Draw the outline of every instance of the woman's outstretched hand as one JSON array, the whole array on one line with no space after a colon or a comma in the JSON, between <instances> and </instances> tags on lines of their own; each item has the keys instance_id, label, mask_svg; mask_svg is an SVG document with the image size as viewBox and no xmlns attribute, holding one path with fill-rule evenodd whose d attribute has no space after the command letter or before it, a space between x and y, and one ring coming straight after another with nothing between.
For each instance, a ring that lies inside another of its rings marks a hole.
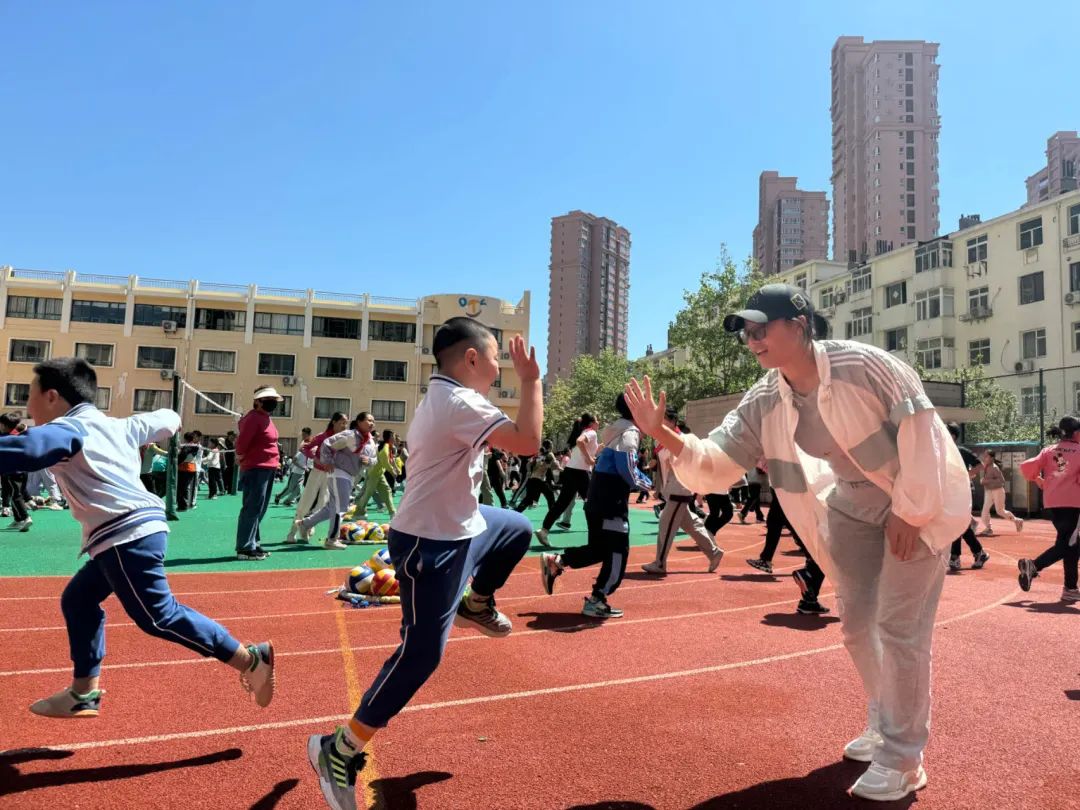
<instances>
[{"instance_id":1,"label":"woman's outstretched hand","mask_svg":"<svg viewBox=\"0 0 1080 810\"><path fill-rule=\"evenodd\" d=\"M664 417L666 410L666 392L660 391L658 401L654 401L650 377L646 374L643 379L644 391L635 377L626 385L624 391L625 400L633 416L634 421L640 430L655 439L663 438Z\"/></svg>"}]
</instances>

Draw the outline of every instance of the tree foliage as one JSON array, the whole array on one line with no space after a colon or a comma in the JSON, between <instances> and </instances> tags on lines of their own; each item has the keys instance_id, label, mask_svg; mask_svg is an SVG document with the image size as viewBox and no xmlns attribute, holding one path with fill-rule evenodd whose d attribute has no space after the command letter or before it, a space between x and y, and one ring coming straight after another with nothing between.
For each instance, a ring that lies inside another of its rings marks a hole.
<instances>
[{"instance_id":1,"label":"tree foliage","mask_svg":"<svg viewBox=\"0 0 1080 810\"><path fill-rule=\"evenodd\" d=\"M1020 415L1015 395L1001 387L995 380L986 377L981 366L963 367L951 370L928 371L916 364L915 368L922 379L964 383L964 406L982 411L984 415L983 421L967 423L964 430L965 441L971 444L1012 441L1040 441L1040 425L1038 420ZM1046 421L1048 425L1057 421L1056 412L1047 412Z\"/></svg>"},{"instance_id":2,"label":"tree foliage","mask_svg":"<svg viewBox=\"0 0 1080 810\"><path fill-rule=\"evenodd\" d=\"M558 380L549 388L544 413L544 435L558 441L567 439L573 421L586 411L594 416L604 425L616 418L614 402L632 376L641 376L644 372L644 364L637 364L619 356L608 348L598 355L579 355L574 359L570 376Z\"/></svg>"}]
</instances>

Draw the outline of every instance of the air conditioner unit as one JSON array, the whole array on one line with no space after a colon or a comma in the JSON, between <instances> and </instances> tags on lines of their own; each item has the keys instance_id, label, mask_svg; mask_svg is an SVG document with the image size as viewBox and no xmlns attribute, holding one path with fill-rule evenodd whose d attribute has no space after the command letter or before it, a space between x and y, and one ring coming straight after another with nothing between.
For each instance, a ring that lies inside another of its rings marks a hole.
<instances>
[{"instance_id":1,"label":"air conditioner unit","mask_svg":"<svg viewBox=\"0 0 1080 810\"><path fill-rule=\"evenodd\" d=\"M175 371L170 369L160 369L160 376L162 380L172 380L175 376Z\"/></svg>"},{"instance_id":2,"label":"air conditioner unit","mask_svg":"<svg viewBox=\"0 0 1080 810\"><path fill-rule=\"evenodd\" d=\"M1072 305L1080 302L1080 295L1075 292L1069 292L1064 295L1064 302L1067 304Z\"/></svg>"},{"instance_id":3,"label":"air conditioner unit","mask_svg":"<svg viewBox=\"0 0 1080 810\"><path fill-rule=\"evenodd\" d=\"M431 348L424 346L421 350L422 354L429 355L431 354Z\"/></svg>"},{"instance_id":4,"label":"air conditioner unit","mask_svg":"<svg viewBox=\"0 0 1080 810\"><path fill-rule=\"evenodd\" d=\"M500 398L510 398L511 394L511 392L507 390L500 390L499 393Z\"/></svg>"},{"instance_id":5,"label":"air conditioner unit","mask_svg":"<svg viewBox=\"0 0 1080 810\"><path fill-rule=\"evenodd\" d=\"M421 394L426 394L428 390L428 386L424 385L419 387L421 388L419 389Z\"/></svg>"},{"instance_id":6,"label":"air conditioner unit","mask_svg":"<svg viewBox=\"0 0 1080 810\"><path fill-rule=\"evenodd\" d=\"M504 360L509 360L510 358L510 353L507 351L503 352L502 351L501 358Z\"/></svg>"},{"instance_id":7,"label":"air conditioner unit","mask_svg":"<svg viewBox=\"0 0 1080 810\"><path fill-rule=\"evenodd\" d=\"M1023 360L1017 361L1014 365L1015 372L1020 373L1029 373L1034 371L1034 360L1029 359L1027 360Z\"/></svg>"},{"instance_id":8,"label":"air conditioner unit","mask_svg":"<svg viewBox=\"0 0 1080 810\"><path fill-rule=\"evenodd\" d=\"M164 333L168 334L172 334L176 332L178 328L178 322L171 320L165 320L160 323Z\"/></svg>"},{"instance_id":9,"label":"air conditioner unit","mask_svg":"<svg viewBox=\"0 0 1080 810\"><path fill-rule=\"evenodd\" d=\"M961 313L957 318L962 322L967 322L972 320L975 316L974 311L970 312Z\"/></svg>"},{"instance_id":10,"label":"air conditioner unit","mask_svg":"<svg viewBox=\"0 0 1080 810\"><path fill-rule=\"evenodd\" d=\"M298 377L290 375L283 376L283 385L289 387L295 386L298 382Z\"/></svg>"},{"instance_id":11,"label":"air conditioner unit","mask_svg":"<svg viewBox=\"0 0 1080 810\"><path fill-rule=\"evenodd\" d=\"M843 291L837 291L834 295L834 300L838 303L843 303L846 299L847 293Z\"/></svg>"}]
</instances>

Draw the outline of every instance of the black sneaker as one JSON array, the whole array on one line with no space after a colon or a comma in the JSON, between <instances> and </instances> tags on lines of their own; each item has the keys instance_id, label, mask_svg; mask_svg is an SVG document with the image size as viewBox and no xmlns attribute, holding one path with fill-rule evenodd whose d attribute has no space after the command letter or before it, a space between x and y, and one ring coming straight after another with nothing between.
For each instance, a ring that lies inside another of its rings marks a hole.
<instances>
[{"instance_id":1,"label":"black sneaker","mask_svg":"<svg viewBox=\"0 0 1080 810\"><path fill-rule=\"evenodd\" d=\"M823 615L829 613L829 609L824 606L816 599L807 599L803 598L797 605L797 613L804 615Z\"/></svg>"},{"instance_id":2,"label":"black sneaker","mask_svg":"<svg viewBox=\"0 0 1080 810\"><path fill-rule=\"evenodd\" d=\"M237 553L237 560L244 561L263 561L269 556L268 553L260 549L256 548L255 550L249 551L241 551Z\"/></svg>"},{"instance_id":3,"label":"black sneaker","mask_svg":"<svg viewBox=\"0 0 1080 810\"><path fill-rule=\"evenodd\" d=\"M477 611L470 609L469 604L470 595L467 591L459 603L453 623L458 627L475 629L491 637L504 637L510 634L512 630L512 624L509 619L496 608L494 596L490 597L481 609Z\"/></svg>"},{"instance_id":4,"label":"black sneaker","mask_svg":"<svg viewBox=\"0 0 1080 810\"><path fill-rule=\"evenodd\" d=\"M976 554L972 565L972 569L982 569L986 563L990 559L990 555L984 549Z\"/></svg>"},{"instance_id":5,"label":"black sneaker","mask_svg":"<svg viewBox=\"0 0 1080 810\"><path fill-rule=\"evenodd\" d=\"M540 557L541 571L543 588L546 594L551 595L553 591L555 580L564 571L558 560L558 555L549 553L542 553Z\"/></svg>"},{"instance_id":6,"label":"black sneaker","mask_svg":"<svg viewBox=\"0 0 1080 810\"><path fill-rule=\"evenodd\" d=\"M1033 561L1029 559L1019 559L1018 564L1019 574L1018 579L1019 585L1023 591L1028 592L1030 589L1032 580L1038 576L1038 572Z\"/></svg>"},{"instance_id":7,"label":"black sneaker","mask_svg":"<svg viewBox=\"0 0 1080 810\"><path fill-rule=\"evenodd\" d=\"M332 735L310 735L308 743L308 753L309 761L319 777L321 789L327 804L335 810L356 810L355 787L357 773L363 769L366 763L366 755L363 751L348 758L337 750L336 742L345 732L340 726Z\"/></svg>"},{"instance_id":8,"label":"black sneaker","mask_svg":"<svg viewBox=\"0 0 1080 810\"><path fill-rule=\"evenodd\" d=\"M603 596L593 596L585 597L582 613L586 616L603 619L623 617L623 610L611 607Z\"/></svg>"},{"instance_id":9,"label":"black sneaker","mask_svg":"<svg viewBox=\"0 0 1080 810\"><path fill-rule=\"evenodd\" d=\"M799 569L791 573L793 578L797 584L804 600L809 598L814 599L810 595L813 593L808 573L805 569Z\"/></svg>"},{"instance_id":10,"label":"black sneaker","mask_svg":"<svg viewBox=\"0 0 1080 810\"><path fill-rule=\"evenodd\" d=\"M749 566L765 573L769 574L773 574L773 568L771 562L758 558L748 559L746 561Z\"/></svg>"},{"instance_id":11,"label":"black sneaker","mask_svg":"<svg viewBox=\"0 0 1080 810\"><path fill-rule=\"evenodd\" d=\"M266 557L270 556L270 552L260 545L256 545L256 553L262 554Z\"/></svg>"}]
</instances>

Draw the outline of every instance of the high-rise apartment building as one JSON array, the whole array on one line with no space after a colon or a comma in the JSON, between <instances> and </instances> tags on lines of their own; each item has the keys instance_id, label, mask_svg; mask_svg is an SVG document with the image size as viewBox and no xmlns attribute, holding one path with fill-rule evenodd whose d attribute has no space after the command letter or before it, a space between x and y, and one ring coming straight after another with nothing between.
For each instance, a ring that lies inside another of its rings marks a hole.
<instances>
[{"instance_id":1,"label":"high-rise apartment building","mask_svg":"<svg viewBox=\"0 0 1080 810\"><path fill-rule=\"evenodd\" d=\"M920 41L864 41L862 37L839 37L832 50L833 222L833 252L835 261L861 262L909 243L933 239L939 228L938 185L938 141L940 122L937 100L938 67L936 60L939 44Z\"/></svg>"},{"instance_id":2,"label":"high-rise apartment building","mask_svg":"<svg viewBox=\"0 0 1080 810\"><path fill-rule=\"evenodd\" d=\"M825 192L804 191L797 189L797 177L782 177L775 171L764 171L759 178L759 221L753 233L754 256L762 273L770 275L786 270L805 261L827 259L828 203Z\"/></svg>"},{"instance_id":3,"label":"high-rise apartment building","mask_svg":"<svg viewBox=\"0 0 1080 810\"><path fill-rule=\"evenodd\" d=\"M1080 176L1080 138L1077 131L1059 131L1048 139L1046 152L1047 166L1026 180L1028 206L1043 201L1059 194L1077 189Z\"/></svg>"},{"instance_id":4,"label":"high-rise apartment building","mask_svg":"<svg viewBox=\"0 0 1080 810\"><path fill-rule=\"evenodd\" d=\"M630 247L630 232L612 220L576 210L552 219L549 300L547 381L551 383L570 374L573 357L582 354L595 354L607 348L624 357L627 353L627 341Z\"/></svg>"}]
</instances>

